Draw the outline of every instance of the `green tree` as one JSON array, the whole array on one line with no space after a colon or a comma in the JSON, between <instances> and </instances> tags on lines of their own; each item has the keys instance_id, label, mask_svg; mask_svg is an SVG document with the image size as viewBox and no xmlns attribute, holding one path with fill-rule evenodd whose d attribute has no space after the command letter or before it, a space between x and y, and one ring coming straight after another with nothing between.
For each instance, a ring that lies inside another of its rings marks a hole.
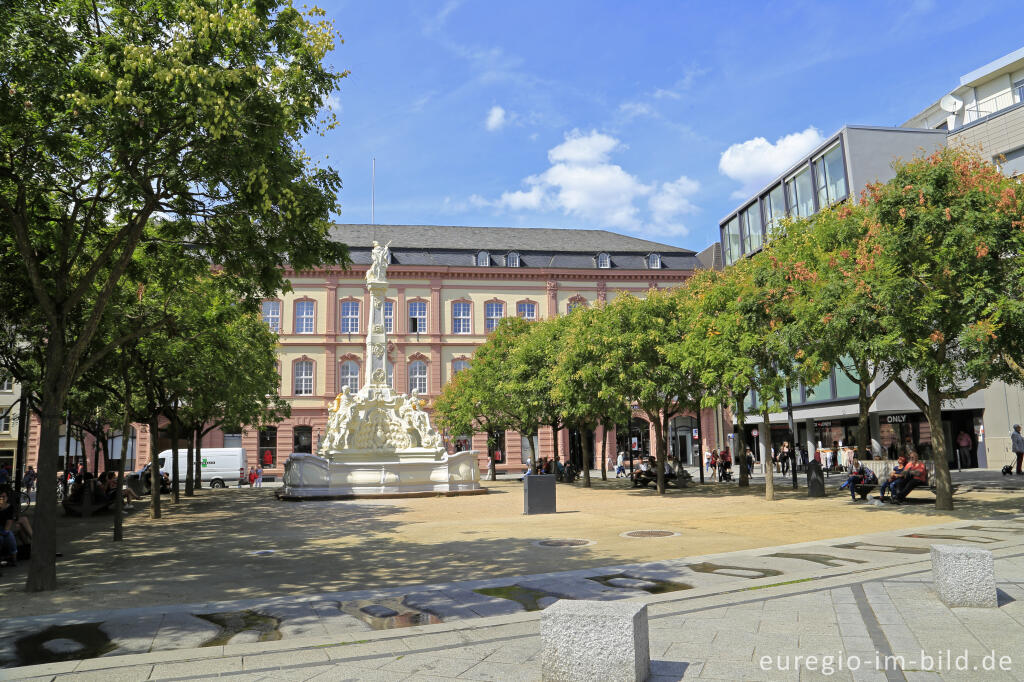
<instances>
[{"instance_id":1,"label":"green tree","mask_svg":"<svg viewBox=\"0 0 1024 682\"><path fill-rule=\"evenodd\" d=\"M1024 251L1024 189L1018 181L1004 177L998 168L966 148L945 148L926 157L897 164L893 180L869 187L870 208L873 219L856 253L874 295L887 304L889 329L901 348L885 365L902 391L928 418L934 460L937 509L954 508L941 411L943 402L963 400L998 379L1018 380L1004 358L1019 356L1024 323L1021 313L1021 255Z\"/></svg>"},{"instance_id":2,"label":"green tree","mask_svg":"<svg viewBox=\"0 0 1024 682\"><path fill-rule=\"evenodd\" d=\"M38 388L41 417L39 476L42 481L54 479L57 435L67 393L77 377L110 348L86 355L112 295L140 248L173 249L199 272L214 263L236 278L239 289L253 298L281 289L284 263L298 270L318 264L345 262L347 251L327 238L328 220L340 182L335 171L314 167L299 145L301 137L334 124L319 117L325 99L344 75L322 64L339 37L317 8L303 12L277 2L201 0L12 0L0 4L0 245L0 266L25 301L8 309L29 310L36 319L19 321L31 344L46 340L45 360ZM29 592L56 588L55 502L53 487L42 485L39 494ZM131 332L136 338L148 331L144 326Z\"/></svg>"}]
</instances>

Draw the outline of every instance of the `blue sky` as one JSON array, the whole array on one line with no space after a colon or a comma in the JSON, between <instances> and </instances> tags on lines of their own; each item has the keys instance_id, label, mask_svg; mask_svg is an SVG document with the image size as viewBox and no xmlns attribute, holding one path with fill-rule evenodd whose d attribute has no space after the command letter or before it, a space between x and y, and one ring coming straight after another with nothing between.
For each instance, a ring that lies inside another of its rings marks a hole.
<instances>
[{"instance_id":1,"label":"blue sky","mask_svg":"<svg viewBox=\"0 0 1024 682\"><path fill-rule=\"evenodd\" d=\"M370 223L371 157L376 157L376 223L425 224L606 229L698 250L717 240L719 219L808 148L845 124L899 125L955 87L960 76L1024 45L1024 2L727 2L425 1L325 2L320 3L346 40L330 58L334 67L352 70L333 99L339 127L306 143L310 152L340 170L343 181L337 222Z\"/></svg>"}]
</instances>

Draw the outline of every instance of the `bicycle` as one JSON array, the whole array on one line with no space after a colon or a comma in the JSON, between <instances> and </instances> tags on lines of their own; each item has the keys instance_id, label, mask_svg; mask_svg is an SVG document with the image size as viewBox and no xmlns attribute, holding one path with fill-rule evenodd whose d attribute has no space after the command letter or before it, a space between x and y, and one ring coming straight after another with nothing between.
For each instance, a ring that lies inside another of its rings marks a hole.
<instances>
[{"instance_id":1,"label":"bicycle","mask_svg":"<svg viewBox=\"0 0 1024 682\"><path fill-rule=\"evenodd\" d=\"M25 513L31 506L31 497L27 491L21 491L19 497L20 497L19 506L19 513Z\"/></svg>"}]
</instances>

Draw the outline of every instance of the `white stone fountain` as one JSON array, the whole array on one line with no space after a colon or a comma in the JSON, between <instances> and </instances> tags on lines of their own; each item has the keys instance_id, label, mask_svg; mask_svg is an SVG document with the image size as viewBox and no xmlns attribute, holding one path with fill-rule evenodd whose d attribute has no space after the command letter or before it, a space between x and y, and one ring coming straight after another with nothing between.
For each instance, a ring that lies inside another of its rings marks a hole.
<instances>
[{"instance_id":1,"label":"white stone fountain","mask_svg":"<svg viewBox=\"0 0 1024 682\"><path fill-rule=\"evenodd\" d=\"M432 426L416 391L409 395L396 393L387 384L386 333L384 327L383 306L388 284L387 275L388 247L374 242L372 263L366 274L367 288L371 296L371 313L366 340L366 369L363 388L352 394L347 385L330 406L326 433L317 454L293 454L285 463L284 486L278 497L289 499L446 495L487 493L481 487L476 450L449 454Z\"/></svg>"}]
</instances>

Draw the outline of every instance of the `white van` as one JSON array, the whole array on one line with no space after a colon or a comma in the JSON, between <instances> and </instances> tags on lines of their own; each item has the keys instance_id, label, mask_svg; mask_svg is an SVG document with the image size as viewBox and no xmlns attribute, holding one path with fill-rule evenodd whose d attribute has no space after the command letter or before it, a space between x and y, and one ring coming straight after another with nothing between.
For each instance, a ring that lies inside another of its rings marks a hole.
<instances>
[{"instance_id":1,"label":"white van","mask_svg":"<svg viewBox=\"0 0 1024 682\"><path fill-rule=\"evenodd\" d=\"M244 448L203 448L200 453L201 461L201 482L212 488L224 488L228 484L237 482L240 469L247 469L246 452ZM172 450L161 451L157 456L161 473L172 474ZM188 450L183 448L178 450L178 463L179 483L183 484L186 476L187 468ZM144 486L148 483L149 465L137 472L142 477Z\"/></svg>"}]
</instances>

